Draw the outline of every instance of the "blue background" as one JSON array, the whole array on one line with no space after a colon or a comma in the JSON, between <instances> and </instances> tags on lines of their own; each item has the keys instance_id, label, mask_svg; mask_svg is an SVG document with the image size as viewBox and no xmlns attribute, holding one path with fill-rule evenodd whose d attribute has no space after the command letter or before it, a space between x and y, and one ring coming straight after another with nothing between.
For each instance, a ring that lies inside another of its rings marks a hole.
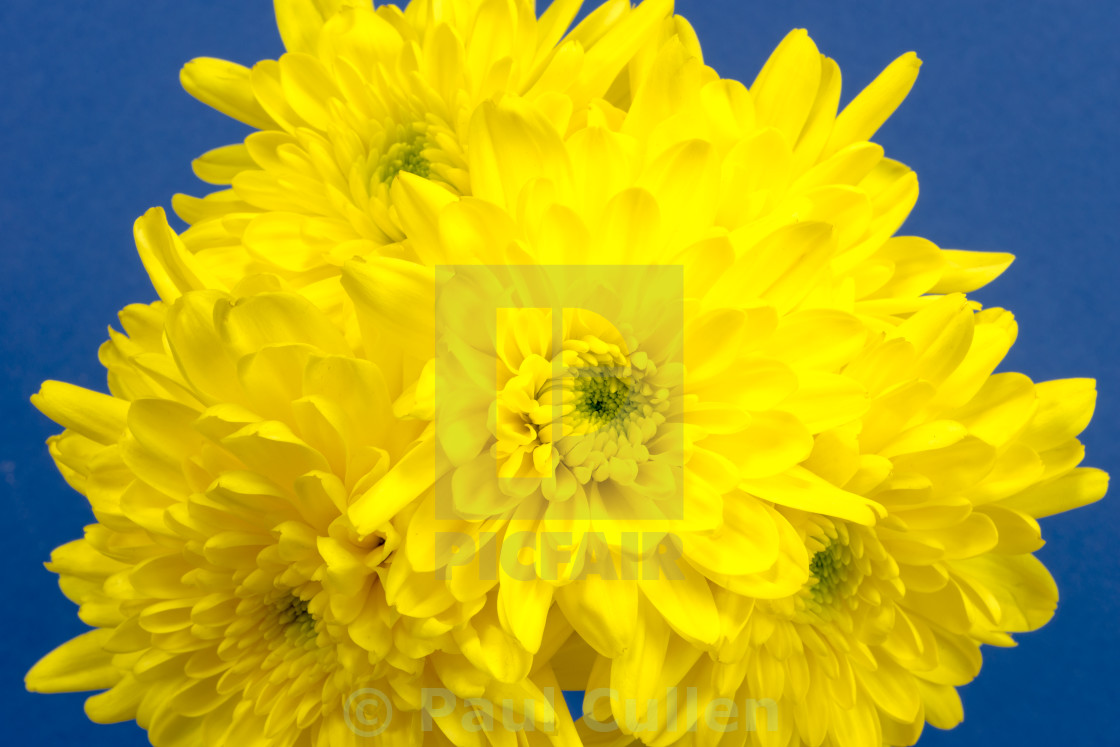
<instances>
[{"instance_id":1,"label":"blue background","mask_svg":"<svg viewBox=\"0 0 1120 747\"><path fill-rule=\"evenodd\" d=\"M203 150L240 139L245 130L193 101L178 87L178 68L192 56L217 56L248 64L281 52L268 0L102 0L93 4L56 0L4 0L0 5L0 293L2 402L0 452L6 624L0 643L0 717L6 741L39 744L144 745L147 739L134 725L98 726L85 721L81 695L36 696L23 692L22 675L38 657L84 628L42 564L53 547L77 537L91 517L82 499L63 484L42 443L56 429L26 401L45 377L105 389L95 352L121 305L154 298L131 241L131 223L147 206L168 204L173 191L203 192L188 163ZM1012 3L798 0L680 0L677 9L696 25L709 62L725 76L751 81L774 45L793 27L805 27L844 71L846 101L894 57L913 48L926 61L914 93L877 137L890 155L917 169L923 195L903 232L926 236L947 247L1013 251L1019 259L1005 276L976 296L987 305L1009 306L1021 321L1021 336L1005 367L1042 379L1094 375L1101 391L1097 415L1086 436L1089 464L1116 471L1120 446L1120 355L1116 347L1118 98L1120 3L1022 0ZM1112 744L1118 663L1117 501L1105 502L1043 522L1049 545L1039 553L1058 581L1063 595L1056 620L1013 650L987 650L981 678L963 690L966 720L954 733L927 732L921 745L1010 745L1052 742Z\"/></svg>"}]
</instances>

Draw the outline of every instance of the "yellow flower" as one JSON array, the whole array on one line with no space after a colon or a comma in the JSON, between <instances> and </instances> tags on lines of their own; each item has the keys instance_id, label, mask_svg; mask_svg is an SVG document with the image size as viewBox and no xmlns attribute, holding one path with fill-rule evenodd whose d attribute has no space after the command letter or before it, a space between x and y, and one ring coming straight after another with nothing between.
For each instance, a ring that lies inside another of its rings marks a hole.
<instances>
[{"instance_id":1,"label":"yellow flower","mask_svg":"<svg viewBox=\"0 0 1120 747\"><path fill-rule=\"evenodd\" d=\"M949 296L915 314L891 332L877 335L838 368L838 375L866 389L869 402L865 415L815 433L809 458L756 494L772 499L803 541L810 578L801 590L783 599L765 600L724 594L720 597L721 635L715 654L707 656L654 616L642 616L638 636L647 650L637 663L598 649L595 637L569 644L569 653L584 664L563 669L568 687L585 686L590 693L614 687L618 697L599 696L587 701L587 715L608 732L633 734L648 744L668 744L689 733L689 715L669 711L668 690L696 692L700 708L724 698L741 709L732 721L693 716L698 741L708 744L741 743L744 727L751 745L913 745L926 722L949 729L963 718L957 688L980 672L980 644L1014 646L1009 634L1037 629L1049 620L1058 600L1054 581L1032 553L1043 545L1037 519L1099 500L1107 488L1107 474L1078 466L1085 450L1075 438L1090 420L1096 394L1088 379L1035 383L1018 373L990 374L1013 342L1016 329L1009 313L996 309L974 314L959 296ZM872 525L788 505L780 495L806 479L818 480L831 493L859 495L883 507L887 513Z\"/></svg>"},{"instance_id":2,"label":"yellow flower","mask_svg":"<svg viewBox=\"0 0 1120 747\"><path fill-rule=\"evenodd\" d=\"M287 51L278 61L262 61L251 69L209 57L194 60L182 70L182 85L199 100L259 130L242 143L210 151L195 162L196 173L207 182L232 186L200 200L180 195L175 198L175 210L194 227L182 237L190 250L210 257L223 278L233 282L251 271L273 271L301 286L321 279L349 256L366 255L403 239L390 189L399 172L416 174L452 194L472 193L474 110L480 102L506 93L527 99L560 120L607 94L633 57L678 30L692 38L685 24L671 18L671 0L650 0L633 9L627 0L611 0L566 33L582 1L557 0L537 19L532 3L525 0L416 0L403 11L390 4L374 9L371 0L277 0L277 20Z\"/></svg>"},{"instance_id":3,"label":"yellow flower","mask_svg":"<svg viewBox=\"0 0 1120 747\"><path fill-rule=\"evenodd\" d=\"M393 385L373 362L355 357L339 331L305 299L290 293L258 293L240 300L212 290L165 295L166 303L128 307L120 315L126 334L115 333L102 349L112 396L56 382L46 382L33 402L68 430L50 440L51 452L68 483L88 497L97 520L81 539L56 549L49 566L91 630L48 654L26 675L29 689L41 692L105 690L86 701L89 718L104 723L136 719L155 745L356 745L371 719L381 718L378 734L389 743L414 744L446 738L462 745L467 704L461 697L452 708L425 709L420 689L470 683L470 697L538 704L524 721L555 740L572 740L568 710L540 689L554 684L546 661L533 672L511 660L490 677L477 664L500 651L501 630L491 603L462 604L435 577L396 569L403 535L391 522L360 534L347 517L348 505L388 482L397 494L422 495L432 481L428 471L407 477L424 423L395 420L390 410ZM356 695L371 691L382 713L355 713ZM551 628L566 637L569 628L558 618Z\"/></svg>"}]
</instances>

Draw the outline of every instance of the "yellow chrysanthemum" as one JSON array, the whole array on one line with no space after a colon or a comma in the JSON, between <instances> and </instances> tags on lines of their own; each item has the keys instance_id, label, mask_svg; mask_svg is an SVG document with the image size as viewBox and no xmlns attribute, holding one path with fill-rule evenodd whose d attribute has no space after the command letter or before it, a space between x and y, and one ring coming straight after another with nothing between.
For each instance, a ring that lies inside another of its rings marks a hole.
<instances>
[{"instance_id":1,"label":"yellow chrysanthemum","mask_svg":"<svg viewBox=\"0 0 1120 747\"><path fill-rule=\"evenodd\" d=\"M635 661L599 649L596 636L583 635L589 647L573 641L569 652L589 671L587 715L598 728L585 733L590 738L632 733L649 745L672 743L686 736L704 744L744 744L761 745L909 745L917 741L925 721L943 729L953 727L963 718L957 688L980 672L980 644L1014 646L1010 633L1034 630L1049 620L1057 603L1057 588L1033 552L1043 545L1037 519L1099 500L1107 486L1107 474L1078 466L1085 450L1075 438L1091 417L1096 392L1089 380L1055 381L1037 385L1016 372L990 375L1014 340L1015 324L1007 312L995 309L975 314L956 296L948 296L914 315L890 333L877 335L837 367L837 374L868 392L866 413L815 434L809 456L788 476L820 481L819 495L858 495L883 507L887 514L874 523L838 518L836 512L799 510L781 502L775 507L800 535L810 579L798 592L783 599L765 600L725 594L720 596L721 638L708 656L655 616L641 616L637 636L645 653ZM667 692L695 692L701 714L670 711ZM703 709L714 702L736 705L736 715L705 718ZM578 678L581 668L568 666L562 676Z\"/></svg>"},{"instance_id":2,"label":"yellow chrysanthemum","mask_svg":"<svg viewBox=\"0 0 1120 747\"><path fill-rule=\"evenodd\" d=\"M415 0L403 11L390 4L374 9L371 0L276 0L277 21L288 52L277 61L262 61L251 69L207 57L190 62L181 73L184 87L201 101L260 130L243 143L209 152L195 162L196 173L207 182L232 186L200 200L179 195L175 210L194 227L182 236L189 250L203 254L231 282L252 271L276 272L300 286L320 279L348 257L369 254L403 239L390 188L399 172L417 174L452 194L471 194L479 152L474 110L482 101L507 94L525 98L558 120L584 115L589 102L605 97L632 58L677 30L693 39L687 26L671 17L672 0L649 0L636 9L626 0L608 2L566 33L582 1L558 0L538 18L527 0Z\"/></svg>"},{"instance_id":3,"label":"yellow chrysanthemum","mask_svg":"<svg viewBox=\"0 0 1120 747\"><path fill-rule=\"evenodd\" d=\"M391 390L376 364L354 357L340 334L309 302L293 294L262 293L239 300L203 290L150 306L130 306L120 315L125 330L101 348L113 396L48 381L34 402L68 430L50 441L52 455L71 486L88 497L98 523L87 528L86 537L56 549L49 566L92 629L40 660L27 677L28 688L42 692L106 690L87 701L87 714L100 723L136 719L155 745L347 746L374 732L388 744L419 744L423 733L435 742L462 744L467 701L426 712L420 690L469 679L472 697L538 704L522 721L554 740L570 740L573 727L565 706L539 689L553 685L546 662L534 672L511 661L486 669L502 635L496 614L483 597L460 604L435 577L396 569L402 537L392 523L359 534L347 516L348 505L387 481L397 493L422 494L431 479L407 480L401 474L425 425L395 420L390 411ZM354 713L355 694L373 690L380 713ZM569 628L559 619L553 626L563 637Z\"/></svg>"}]
</instances>

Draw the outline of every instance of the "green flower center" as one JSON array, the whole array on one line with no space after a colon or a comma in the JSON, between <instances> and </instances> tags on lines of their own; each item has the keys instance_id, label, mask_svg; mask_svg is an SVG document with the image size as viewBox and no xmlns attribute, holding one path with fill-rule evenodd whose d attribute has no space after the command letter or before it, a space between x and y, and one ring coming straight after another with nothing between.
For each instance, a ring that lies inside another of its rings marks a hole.
<instances>
[{"instance_id":1,"label":"green flower center","mask_svg":"<svg viewBox=\"0 0 1120 747\"><path fill-rule=\"evenodd\" d=\"M596 371L584 372L580 371L574 387L575 393L574 401L575 411L586 418L600 424L613 422L628 415L635 407L633 396L633 382L629 379L615 376Z\"/></svg>"},{"instance_id":2,"label":"green flower center","mask_svg":"<svg viewBox=\"0 0 1120 747\"><path fill-rule=\"evenodd\" d=\"M814 602L819 605L826 606L847 595L851 554L846 545L833 542L823 549L815 553L810 562L809 568L811 576L815 581L810 588L810 593Z\"/></svg>"},{"instance_id":3,"label":"green flower center","mask_svg":"<svg viewBox=\"0 0 1120 747\"><path fill-rule=\"evenodd\" d=\"M423 178L430 178L430 163L423 153L428 147L427 139L423 132L411 131L389 145L379 162L376 171L377 179L389 186L400 172L412 173Z\"/></svg>"},{"instance_id":4,"label":"green flower center","mask_svg":"<svg viewBox=\"0 0 1120 747\"><path fill-rule=\"evenodd\" d=\"M317 636L316 627L317 618L308 610L308 602L292 594L276 602L277 618L287 638L291 641L298 644L313 644Z\"/></svg>"}]
</instances>

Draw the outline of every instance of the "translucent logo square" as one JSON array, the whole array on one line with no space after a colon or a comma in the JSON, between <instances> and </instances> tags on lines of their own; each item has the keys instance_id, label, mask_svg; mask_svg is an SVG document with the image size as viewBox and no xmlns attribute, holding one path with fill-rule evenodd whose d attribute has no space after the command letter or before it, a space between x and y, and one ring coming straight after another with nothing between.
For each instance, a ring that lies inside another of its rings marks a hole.
<instances>
[{"instance_id":1,"label":"translucent logo square","mask_svg":"<svg viewBox=\"0 0 1120 747\"><path fill-rule=\"evenodd\" d=\"M679 266L472 266L436 267L435 317L436 321L434 426L436 442L435 519L479 521L498 517L532 519L550 502L576 501L591 521L660 522L683 519L683 434L681 410L683 383L683 268Z\"/></svg>"}]
</instances>

